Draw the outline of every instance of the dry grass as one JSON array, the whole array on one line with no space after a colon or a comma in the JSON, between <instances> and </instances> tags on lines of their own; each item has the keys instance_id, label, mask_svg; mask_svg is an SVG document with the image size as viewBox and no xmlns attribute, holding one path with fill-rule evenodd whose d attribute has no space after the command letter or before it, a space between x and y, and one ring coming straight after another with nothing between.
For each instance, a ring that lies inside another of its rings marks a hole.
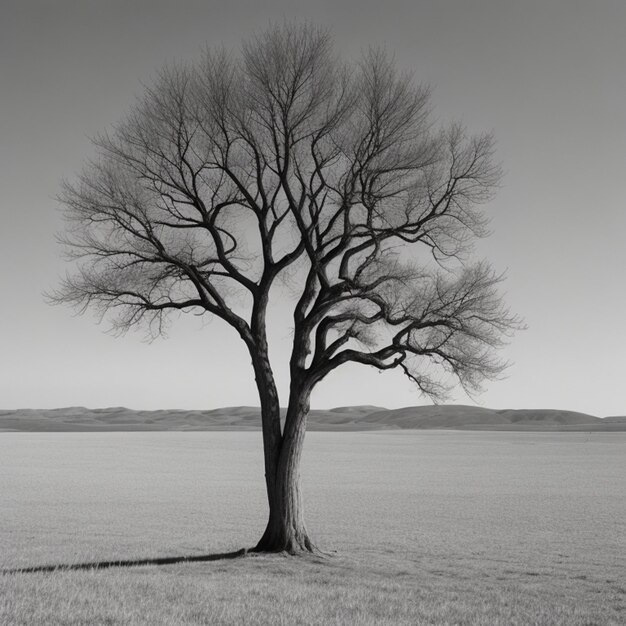
<instances>
[{"instance_id":1,"label":"dry grass","mask_svg":"<svg viewBox=\"0 0 626 626\"><path fill-rule=\"evenodd\" d=\"M626 617L625 548L626 496L623 477L626 436L620 434L404 433L310 434L304 467L309 526L324 548L338 550L332 557L299 559L252 555L234 560L102 570L0 575L0 624L136 625L197 624L448 624L585 626L624 623ZM6 435L0 438L0 567L227 551L253 544L263 527L264 513L258 433L117 434L104 435Z\"/></svg>"},{"instance_id":2,"label":"dry grass","mask_svg":"<svg viewBox=\"0 0 626 626\"><path fill-rule=\"evenodd\" d=\"M279 556L249 556L229 562L84 572L60 572L53 574L6 575L0 579L0 624L53 624L82 625L108 624L157 625L198 624L433 624L439 625L458 624L504 625L555 624L571 626L621 624L626 610L626 590L617 582L591 581L569 576L558 578L552 573L540 574L482 566L447 572L423 566L401 554L378 555L375 551L364 554L360 552L350 557L337 556L322 560L310 558L296 560ZM448 567L444 559L437 566Z\"/></svg>"}]
</instances>

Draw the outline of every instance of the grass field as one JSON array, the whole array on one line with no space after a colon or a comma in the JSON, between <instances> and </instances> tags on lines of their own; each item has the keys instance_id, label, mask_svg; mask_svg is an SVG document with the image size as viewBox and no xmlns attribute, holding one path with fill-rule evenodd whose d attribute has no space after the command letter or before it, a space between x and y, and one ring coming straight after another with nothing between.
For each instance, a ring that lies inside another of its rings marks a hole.
<instances>
[{"instance_id":1,"label":"grass field","mask_svg":"<svg viewBox=\"0 0 626 626\"><path fill-rule=\"evenodd\" d=\"M532 433L520 432L395 431L352 433L308 433L305 449L303 476L309 530L331 557L299 559L252 555L230 560L100 570L0 574L0 624L502 624L618 625L626 623L626 433ZM5 433L0 436L0 569L56 564L221 553L252 546L263 530L266 514L259 432L134 433Z\"/></svg>"}]
</instances>

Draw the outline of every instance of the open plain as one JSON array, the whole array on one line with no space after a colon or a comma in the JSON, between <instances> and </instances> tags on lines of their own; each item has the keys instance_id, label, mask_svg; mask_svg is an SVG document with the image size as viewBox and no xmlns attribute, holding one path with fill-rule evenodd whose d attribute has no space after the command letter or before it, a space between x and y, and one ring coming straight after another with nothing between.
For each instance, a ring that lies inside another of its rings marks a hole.
<instances>
[{"instance_id":1,"label":"open plain","mask_svg":"<svg viewBox=\"0 0 626 626\"><path fill-rule=\"evenodd\" d=\"M309 432L302 473L308 529L328 556L300 558L252 555L211 561L209 556L253 546L263 530L267 510L263 482L261 436L259 432L4 432L0 439L0 624L154 624L473 624L494 625L560 624L570 626L623 624L626 620L626 432L498 432L439 430ZM21 568L121 560L205 555L206 561L102 569L17 572Z\"/></svg>"}]
</instances>

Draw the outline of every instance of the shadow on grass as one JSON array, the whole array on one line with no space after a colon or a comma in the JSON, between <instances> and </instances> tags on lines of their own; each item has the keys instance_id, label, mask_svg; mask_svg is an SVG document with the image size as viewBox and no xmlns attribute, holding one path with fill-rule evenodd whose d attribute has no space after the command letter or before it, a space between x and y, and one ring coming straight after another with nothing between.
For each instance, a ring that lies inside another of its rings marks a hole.
<instances>
[{"instance_id":1,"label":"shadow on grass","mask_svg":"<svg viewBox=\"0 0 626 626\"><path fill-rule=\"evenodd\" d=\"M94 570L118 567L131 567L153 565L166 565L182 563L200 562L204 562L233 559L246 555L249 551L246 549L241 549L236 551L230 552L201 555L170 557L143 559L100 561L84 563L64 564L47 565L7 569L0 570L0 574L40 573L41 572L58 572L84 570Z\"/></svg>"}]
</instances>

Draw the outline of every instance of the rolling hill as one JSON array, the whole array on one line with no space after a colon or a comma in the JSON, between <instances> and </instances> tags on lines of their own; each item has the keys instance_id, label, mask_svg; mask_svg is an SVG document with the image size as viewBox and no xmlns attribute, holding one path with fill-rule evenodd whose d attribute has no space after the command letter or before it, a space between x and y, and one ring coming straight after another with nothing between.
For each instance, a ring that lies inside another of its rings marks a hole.
<instances>
[{"instance_id":1,"label":"rolling hill","mask_svg":"<svg viewBox=\"0 0 626 626\"><path fill-rule=\"evenodd\" d=\"M434 406L418 406L390 409L372 406L352 406L311 410L308 420L308 429L312 431L341 431L407 429L506 430L531 431L626 431L626 417L609 417L605 419L573 411L529 409L519 410L508 409L498 410L462 405L438 405ZM25 409L0 411L0 431L37 432L159 431L260 430L260 411L259 407L239 406L202 411L194 410L165 410L147 411L116 407L97 409L74 407L54 409Z\"/></svg>"}]
</instances>

